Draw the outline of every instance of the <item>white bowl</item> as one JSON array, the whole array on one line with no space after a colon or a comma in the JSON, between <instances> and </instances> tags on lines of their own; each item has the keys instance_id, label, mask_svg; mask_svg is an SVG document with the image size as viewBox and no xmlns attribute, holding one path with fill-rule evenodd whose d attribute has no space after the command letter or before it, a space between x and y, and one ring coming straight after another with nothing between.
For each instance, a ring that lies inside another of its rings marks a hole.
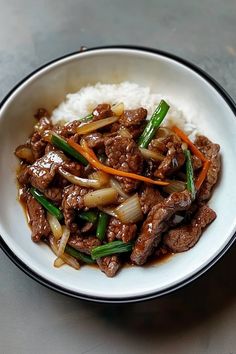
<instances>
[{"instance_id":1,"label":"white bowl","mask_svg":"<svg viewBox=\"0 0 236 354\"><path fill-rule=\"evenodd\" d=\"M82 53L75 53L56 60L35 71L14 88L2 102L0 112L0 169L1 173L0 186L1 205L0 210L0 221L1 247L6 253L22 270L41 283L60 292L80 298L104 302L128 302L153 298L170 292L190 282L211 267L226 251L235 240L236 214L234 208L236 201L234 178L236 174L236 165L234 161L236 150L236 124L234 103L221 87L206 74L188 62L169 54L144 48L120 47L94 48ZM25 141L31 132L33 125L32 117L37 108L44 107L51 110L62 101L67 93L76 91L85 85L98 82L109 83L117 83L125 80L132 81L142 85L150 86L154 92L159 92L168 97L185 115L191 115L200 131L214 141L220 144L223 164L221 178L209 204L216 212L218 217L207 229L197 244L187 252L175 255L165 262L148 267L131 267L122 269L115 278L108 278L97 269L85 266L78 272L66 266L56 270L52 265L55 257L46 245L39 245L31 242L31 234L23 211L17 200L17 189L15 172L18 162L13 153L15 147Z\"/></svg>"}]
</instances>

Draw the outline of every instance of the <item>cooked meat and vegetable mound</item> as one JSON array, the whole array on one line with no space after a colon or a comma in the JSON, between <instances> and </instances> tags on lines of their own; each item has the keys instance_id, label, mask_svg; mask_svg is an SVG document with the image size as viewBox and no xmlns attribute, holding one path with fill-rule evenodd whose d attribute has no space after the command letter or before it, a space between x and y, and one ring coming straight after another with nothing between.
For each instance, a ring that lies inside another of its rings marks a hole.
<instances>
[{"instance_id":1,"label":"cooked meat and vegetable mound","mask_svg":"<svg viewBox=\"0 0 236 354\"><path fill-rule=\"evenodd\" d=\"M187 134L176 126L169 127L165 126L165 117L170 107L163 99L148 121L147 110L143 106L128 111L122 103L111 105L107 103L100 103L89 115L66 124L53 124L49 114L45 109L39 109L35 115L37 120L33 133L25 143L16 148L15 153L21 163L17 177L20 188L20 200L26 207L33 242L47 242L56 256L54 264L57 268L66 263L76 269L85 264L97 263L98 267L109 277L113 277L127 260L135 265L142 266L152 257L157 257L166 252L176 253L186 251L195 245L205 228L216 218L216 214L206 203L210 198L220 172L219 145L212 142L206 137L198 135L193 143Z\"/></svg>"}]
</instances>

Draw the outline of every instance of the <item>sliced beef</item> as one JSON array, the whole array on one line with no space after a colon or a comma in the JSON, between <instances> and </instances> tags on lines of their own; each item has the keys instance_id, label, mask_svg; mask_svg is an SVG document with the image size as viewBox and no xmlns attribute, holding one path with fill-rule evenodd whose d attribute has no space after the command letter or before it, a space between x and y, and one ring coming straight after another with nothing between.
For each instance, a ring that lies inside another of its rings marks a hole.
<instances>
[{"instance_id":1,"label":"sliced beef","mask_svg":"<svg viewBox=\"0 0 236 354\"><path fill-rule=\"evenodd\" d=\"M191 156L192 166L194 171L198 170L202 167L202 163L201 159L196 156L197 155L193 155Z\"/></svg>"},{"instance_id":2,"label":"sliced beef","mask_svg":"<svg viewBox=\"0 0 236 354\"><path fill-rule=\"evenodd\" d=\"M159 243L161 239L161 234L167 230L169 220L173 217L175 213L179 211L186 210L190 207L191 203L191 197L188 191L184 190L186 191L173 193L166 199L162 202L154 206L149 213L142 227L140 235L139 235L134 248L131 255L131 259L135 264L140 265L144 264L155 248Z\"/></svg>"},{"instance_id":3,"label":"sliced beef","mask_svg":"<svg viewBox=\"0 0 236 354\"><path fill-rule=\"evenodd\" d=\"M217 182L221 166L220 155L220 146L217 144L212 143L207 137L203 136L198 136L195 141L196 145L203 154L211 163L205 180L202 185L198 194L198 200L203 201L208 200L211 196L212 189L213 187L216 183Z\"/></svg>"},{"instance_id":4,"label":"sliced beef","mask_svg":"<svg viewBox=\"0 0 236 354\"><path fill-rule=\"evenodd\" d=\"M210 208L206 204L200 207L190 223L191 224L181 226L171 230L164 235L163 242L172 252L176 253L186 251L191 248L196 244L200 237L202 233L204 228L212 222L216 217L216 213Z\"/></svg>"},{"instance_id":5,"label":"sliced beef","mask_svg":"<svg viewBox=\"0 0 236 354\"><path fill-rule=\"evenodd\" d=\"M146 214L152 209L152 207L159 203L163 201L164 198L163 197L157 189L146 184L139 194L139 199L143 213Z\"/></svg>"},{"instance_id":6,"label":"sliced beef","mask_svg":"<svg viewBox=\"0 0 236 354\"><path fill-rule=\"evenodd\" d=\"M47 142L43 140L41 135L40 133L36 131L31 137L30 140L30 146L35 160L36 160L44 155Z\"/></svg>"},{"instance_id":7,"label":"sliced beef","mask_svg":"<svg viewBox=\"0 0 236 354\"><path fill-rule=\"evenodd\" d=\"M45 211L41 204L39 204L29 193L26 200L27 209L29 217L29 222L31 226L32 232L32 238L34 242L38 242L44 237L48 237L51 231L48 221L47 222Z\"/></svg>"},{"instance_id":8,"label":"sliced beef","mask_svg":"<svg viewBox=\"0 0 236 354\"><path fill-rule=\"evenodd\" d=\"M66 160L66 158L64 154L58 151L51 151L39 159L32 165L29 168L30 180L32 185L36 188L42 191L47 188L52 181L55 175L58 170L59 166L63 165L63 164Z\"/></svg>"},{"instance_id":9,"label":"sliced beef","mask_svg":"<svg viewBox=\"0 0 236 354\"><path fill-rule=\"evenodd\" d=\"M47 143L45 150L45 154L46 154L52 151L57 151L57 148L51 144L49 143Z\"/></svg>"},{"instance_id":10,"label":"sliced beef","mask_svg":"<svg viewBox=\"0 0 236 354\"><path fill-rule=\"evenodd\" d=\"M72 161L68 161L63 164L63 169L72 174L73 175L77 176L81 176L82 173L83 175L83 169L82 165L77 162Z\"/></svg>"},{"instance_id":11,"label":"sliced beef","mask_svg":"<svg viewBox=\"0 0 236 354\"><path fill-rule=\"evenodd\" d=\"M76 214L76 210L80 210L80 209L84 208L84 198L83 200L84 195L91 191L90 189L81 187L76 185L70 185L64 188L64 190L62 204L63 212L66 226L70 229L70 231L75 233L76 232L78 227L76 221L75 223Z\"/></svg>"},{"instance_id":12,"label":"sliced beef","mask_svg":"<svg viewBox=\"0 0 236 354\"><path fill-rule=\"evenodd\" d=\"M160 164L154 174L157 177L162 179L172 174L180 169L183 165L185 161L185 156L181 146L182 142L177 138L173 135L171 135L164 139L161 143L165 145L165 149L167 149L167 151L166 155L164 159ZM152 150L154 145L154 143L150 146ZM161 147L162 151L160 152L164 152L164 147ZM159 149L156 149L160 151L160 146Z\"/></svg>"},{"instance_id":13,"label":"sliced beef","mask_svg":"<svg viewBox=\"0 0 236 354\"><path fill-rule=\"evenodd\" d=\"M107 228L106 235L109 243L117 239L121 240L126 243L134 239L136 235L137 229L137 228L136 224L131 224L133 223L128 224L124 224L118 219L114 217L111 217Z\"/></svg>"},{"instance_id":14,"label":"sliced beef","mask_svg":"<svg viewBox=\"0 0 236 354\"><path fill-rule=\"evenodd\" d=\"M43 190L43 195L44 193L45 197L56 203L56 204L60 204L62 200L62 197L63 189L58 187L51 187Z\"/></svg>"},{"instance_id":15,"label":"sliced beef","mask_svg":"<svg viewBox=\"0 0 236 354\"><path fill-rule=\"evenodd\" d=\"M100 258L97 261L97 263L102 272L103 272L109 277L113 277L117 272L121 266L121 263L117 255L111 255L113 256L108 256Z\"/></svg>"},{"instance_id":16,"label":"sliced beef","mask_svg":"<svg viewBox=\"0 0 236 354\"><path fill-rule=\"evenodd\" d=\"M99 246L101 243L98 238L94 236L82 237L78 235L75 235L71 236L68 242L69 245L74 248L81 252L88 254L90 254L92 249L95 247Z\"/></svg>"},{"instance_id":17,"label":"sliced beef","mask_svg":"<svg viewBox=\"0 0 236 354\"><path fill-rule=\"evenodd\" d=\"M111 109L111 108L110 104L102 103L104 104L99 104L93 111L93 121L94 121L110 117L114 115Z\"/></svg>"},{"instance_id":18,"label":"sliced beef","mask_svg":"<svg viewBox=\"0 0 236 354\"><path fill-rule=\"evenodd\" d=\"M128 130L132 137L133 138L135 139L140 136L143 131L145 125L147 113L147 110L141 107L140 108L131 110L125 110L124 112L119 118L118 122L114 123L112 126L111 132L115 132L119 130L120 127L124 127Z\"/></svg>"},{"instance_id":19,"label":"sliced beef","mask_svg":"<svg viewBox=\"0 0 236 354\"><path fill-rule=\"evenodd\" d=\"M86 141L88 146L91 148L95 148L96 149L105 147L104 146L104 138L102 134L98 132L96 132L84 136L85 141Z\"/></svg>"},{"instance_id":20,"label":"sliced beef","mask_svg":"<svg viewBox=\"0 0 236 354\"><path fill-rule=\"evenodd\" d=\"M30 183L30 179L29 166L25 164L24 164L20 166L20 169L18 173L17 174L17 179L21 186L22 185L26 185Z\"/></svg>"},{"instance_id":21,"label":"sliced beef","mask_svg":"<svg viewBox=\"0 0 236 354\"><path fill-rule=\"evenodd\" d=\"M142 173L143 165L143 158L141 153L133 139L117 136L115 137L107 138L105 141L105 151L108 158L107 164L114 168L122 171L135 173L140 174ZM122 187L124 191L128 193L134 190L138 187L138 182L135 180L129 178L116 176L116 179L121 182Z\"/></svg>"},{"instance_id":22,"label":"sliced beef","mask_svg":"<svg viewBox=\"0 0 236 354\"><path fill-rule=\"evenodd\" d=\"M51 130L53 126L49 118L44 116L45 117L41 117L38 122L35 126L35 130L41 134L41 135L47 130Z\"/></svg>"},{"instance_id":23,"label":"sliced beef","mask_svg":"<svg viewBox=\"0 0 236 354\"><path fill-rule=\"evenodd\" d=\"M60 130L59 134L64 137L67 138L68 138L76 134L77 132L77 128L80 126L81 122L82 121L76 120L75 120L71 122L64 125L64 126L60 128Z\"/></svg>"}]
</instances>

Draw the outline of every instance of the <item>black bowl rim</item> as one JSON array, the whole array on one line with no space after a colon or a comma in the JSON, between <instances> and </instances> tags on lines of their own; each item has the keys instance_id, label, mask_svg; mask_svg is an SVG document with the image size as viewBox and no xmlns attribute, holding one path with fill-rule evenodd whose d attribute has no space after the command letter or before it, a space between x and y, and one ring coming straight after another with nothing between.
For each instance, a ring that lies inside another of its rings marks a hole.
<instances>
[{"instance_id":1,"label":"black bowl rim","mask_svg":"<svg viewBox=\"0 0 236 354\"><path fill-rule=\"evenodd\" d=\"M173 292L192 282L202 275L214 265L225 253L232 245L236 238L236 233L234 233L231 238L222 250L206 265L200 270L189 277L178 283L165 289L147 294L122 298L121 297L113 298L109 298L97 296L87 295L75 292L59 286L42 277L31 269L20 259L19 259L9 247L0 234L0 247L16 266L33 279L50 289L68 296L90 301L104 303L130 303L153 299ZM219 83L203 70L194 64L178 56L162 50L142 46L124 45L112 45L108 46L104 46L89 48L84 51L88 52L100 50L121 49L126 49L136 51L145 52L153 54L157 54L175 61L185 66L201 76L206 81L218 92L228 105L236 117L236 104L230 96ZM47 67L66 58L83 53L83 51L77 51L65 55L51 61L43 65L29 74L16 85L5 97L0 104L0 111L5 103L18 88L31 77L38 72Z\"/></svg>"}]
</instances>

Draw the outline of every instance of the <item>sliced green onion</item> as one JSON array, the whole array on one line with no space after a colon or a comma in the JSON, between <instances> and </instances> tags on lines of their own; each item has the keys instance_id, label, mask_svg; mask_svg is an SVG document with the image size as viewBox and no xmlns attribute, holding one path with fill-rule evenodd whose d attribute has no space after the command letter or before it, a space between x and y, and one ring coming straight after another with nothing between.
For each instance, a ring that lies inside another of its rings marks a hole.
<instances>
[{"instance_id":1,"label":"sliced green onion","mask_svg":"<svg viewBox=\"0 0 236 354\"><path fill-rule=\"evenodd\" d=\"M133 246L132 243L124 243L121 241L114 241L100 246L98 246L92 249L91 254L92 259L96 260L97 259L106 256L119 253L129 252L131 251Z\"/></svg>"},{"instance_id":2,"label":"sliced green onion","mask_svg":"<svg viewBox=\"0 0 236 354\"><path fill-rule=\"evenodd\" d=\"M63 215L61 211L54 205L49 201L47 200L43 194L33 187L31 187L30 190L30 192L35 199L51 214L55 216L58 220L62 220L63 219Z\"/></svg>"},{"instance_id":3,"label":"sliced green onion","mask_svg":"<svg viewBox=\"0 0 236 354\"><path fill-rule=\"evenodd\" d=\"M93 211L85 211L87 212L83 212L79 214L79 218L80 218L84 220L92 223L95 224L97 220L97 213Z\"/></svg>"},{"instance_id":4,"label":"sliced green onion","mask_svg":"<svg viewBox=\"0 0 236 354\"><path fill-rule=\"evenodd\" d=\"M92 115L94 114L90 114L86 116L77 120L81 121L79 122L87 122L91 120L91 118L92 120L94 116Z\"/></svg>"},{"instance_id":5,"label":"sliced green onion","mask_svg":"<svg viewBox=\"0 0 236 354\"><path fill-rule=\"evenodd\" d=\"M98 221L96 233L97 238L101 241L103 241L105 237L106 230L109 218L108 214L105 213L101 211L98 216Z\"/></svg>"},{"instance_id":6,"label":"sliced green onion","mask_svg":"<svg viewBox=\"0 0 236 354\"><path fill-rule=\"evenodd\" d=\"M80 162L85 166L89 165L88 164L87 160L78 152L67 143L66 140L65 140L58 135L56 133L52 132L51 141L52 144L59 149L63 151L69 155L73 157Z\"/></svg>"},{"instance_id":7,"label":"sliced green onion","mask_svg":"<svg viewBox=\"0 0 236 354\"><path fill-rule=\"evenodd\" d=\"M184 150L186 161L186 167L187 185L187 189L191 194L192 199L194 200L195 198L196 193L194 181L194 174L192 165L191 154L189 150L187 149L185 150Z\"/></svg>"},{"instance_id":8,"label":"sliced green onion","mask_svg":"<svg viewBox=\"0 0 236 354\"><path fill-rule=\"evenodd\" d=\"M166 115L169 109L169 105L163 100L161 100L160 104L159 104L146 126L138 141L138 145L142 148L146 148L158 129Z\"/></svg>"},{"instance_id":9,"label":"sliced green onion","mask_svg":"<svg viewBox=\"0 0 236 354\"><path fill-rule=\"evenodd\" d=\"M75 258L80 260L85 263L90 264L94 263L94 260L88 255L82 253L72 247L68 245L66 245L65 250L65 252Z\"/></svg>"}]
</instances>

